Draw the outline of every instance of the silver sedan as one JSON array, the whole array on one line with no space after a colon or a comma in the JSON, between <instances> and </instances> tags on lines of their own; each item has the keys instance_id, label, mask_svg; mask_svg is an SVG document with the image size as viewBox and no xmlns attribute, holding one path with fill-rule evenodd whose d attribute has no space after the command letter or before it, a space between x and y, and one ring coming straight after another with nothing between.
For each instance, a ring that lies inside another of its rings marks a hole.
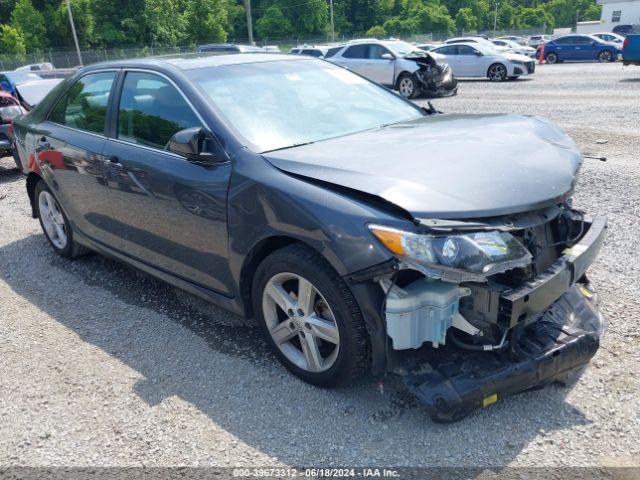
<instances>
[{"instance_id":1,"label":"silver sedan","mask_svg":"<svg viewBox=\"0 0 640 480\"><path fill-rule=\"evenodd\" d=\"M432 52L439 54L442 62L446 62L451 68L456 77L485 77L492 81L502 81L507 79L530 75L535 72L535 61L527 56L507 52L502 53L484 45L461 43L443 45Z\"/></svg>"}]
</instances>

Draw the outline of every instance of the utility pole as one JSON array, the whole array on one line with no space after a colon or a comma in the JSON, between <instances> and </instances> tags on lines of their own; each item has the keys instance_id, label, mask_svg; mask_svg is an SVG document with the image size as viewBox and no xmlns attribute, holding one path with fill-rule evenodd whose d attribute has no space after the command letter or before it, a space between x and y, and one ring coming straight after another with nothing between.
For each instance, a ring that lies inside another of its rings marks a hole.
<instances>
[{"instance_id":1,"label":"utility pole","mask_svg":"<svg viewBox=\"0 0 640 480\"><path fill-rule=\"evenodd\" d=\"M495 4L494 17L494 24L493 35L495 39L497 27L497 12L499 3L496 0Z\"/></svg>"},{"instance_id":2,"label":"utility pole","mask_svg":"<svg viewBox=\"0 0 640 480\"><path fill-rule=\"evenodd\" d=\"M331 36L332 42L335 42L335 32L334 19L334 15L333 0L329 0L330 10L330 16L331 32Z\"/></svg>"},{"instance_id":3,"label":"utility pole","mask_svg":"<svg viewBox=\"0 0 640 480\"><path fill-rule=\"evenodd\" d=\"M79 63L80 66L83 66L83 63L80 49L77 36L74 22L70 2L70 0L66 0L67 9L70 23L73 37L75 45Z\"/></svg>"},{"instance_id":4,"label":"utility pole","mask_svg":"<svg viewBox=\"0 0 640 480\"><path fill-rule=\"evenodd\" d=\"M254 45L252 26L251 2L251 0L245 0L246 19L247 23L248 36L248 40L250 45Z\"/></svg>"}]
</instances>

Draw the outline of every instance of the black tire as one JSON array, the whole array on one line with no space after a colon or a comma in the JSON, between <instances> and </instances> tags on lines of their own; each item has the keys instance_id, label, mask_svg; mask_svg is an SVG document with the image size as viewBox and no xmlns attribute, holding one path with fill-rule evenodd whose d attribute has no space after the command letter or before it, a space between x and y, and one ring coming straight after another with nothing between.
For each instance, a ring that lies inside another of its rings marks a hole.
<instances>
[{"instance_id":1,"label":"black tire","mask_svg":"<svg viewBox=\"0 0 640 480\"><path fill-rule=\"evenodd\" d=\"M294 244L276 251L264 259L255 273L252 288L252 301L256 318L266 340L277 359L292 373L307 383L326 388L347 384L368 371L370 367L371 357L370 338L360 309L348 286L325 259L308 246L301 244ZM288 359L276 344L269 332L263 308L263 294L268 283L275 275L287 272L301 276L313 284L326 301L333 314L340 338L338 352L330 368L319 372L312 372L301 368Z\"/></svg>"},{"instance_id":2,"label":"black tire","mask_svg":"<svg viewBox=\"0 0 640 480\"><path fill-rule=\"evenodd\" d=\"M600 52L599 53L597 57L597 58L600 63L606 63L614 61L613 54L608 50L604 50Z\"/></svg>"},{"instance_id":3,"label":"black tire","mask_svg":"<svg viewBox=\"0 0 640 480\"><path fill-rule=\"evenodd\" d=\"M43 180L39 180L35 187L34 194L34 202L39 221L44 234L51 246L57 254L65 258L71 258L86 254L90 251L90 250L74 241L72 228L70 222L49 188ZM39 203L40 195L44 192L46 192L53 197L57 205L64 220L64 227L66 231L67 239L66 243L63 248L55 244L44 226Z\"/></svg>"},{"instance_id":4,"label":"black tire","mask_svg":"<svg viewBox=\"0 0 640 480\"><path fill-rule=\"evenodd\" d=\"M506 80L508 75L507 68L503 64L499 63L494 63L488 68L487 72L487 76L490 81L497 82L501 82Z\"/></svg>"},{"instance_id":5,"label":"black tire","mask_svg":"<svg viewBox=\"0 0 640 480\"><path fill-rule=\"evenodd\" d=\"M399 93L404 97L410 99L416 98L420 92L420 86L417 80L414 75L407 73L402 73L398 79L397 86L396 86Z\"/></svg>"},{"instance_id":6,"label":"black tire","mask_svg":"<svg viewBox=\"0 0 640 480\"><path fill-rule=\"evenodd\" d=\"M559 62L558 55L555 53L551 52L545 56L545 60L547 64L554 64Z\"/></svg>"}]
</instances>

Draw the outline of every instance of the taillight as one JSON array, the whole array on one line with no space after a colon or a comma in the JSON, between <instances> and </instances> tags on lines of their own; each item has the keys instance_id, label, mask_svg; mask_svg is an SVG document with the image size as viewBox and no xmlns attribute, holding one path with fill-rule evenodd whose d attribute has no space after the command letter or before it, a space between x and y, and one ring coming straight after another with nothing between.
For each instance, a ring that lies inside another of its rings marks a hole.
<instances>
[{"instance_id":1,"label":"taillight","mask_svg":"<svg viewBox=\"0 0 640 480\"><path fill-rule=\"evenodd\" d=\"M623 48L626 48L628 46L629 42L630 41L628 37L626 37L623 42Z\"/></svg>"}]
</instances>

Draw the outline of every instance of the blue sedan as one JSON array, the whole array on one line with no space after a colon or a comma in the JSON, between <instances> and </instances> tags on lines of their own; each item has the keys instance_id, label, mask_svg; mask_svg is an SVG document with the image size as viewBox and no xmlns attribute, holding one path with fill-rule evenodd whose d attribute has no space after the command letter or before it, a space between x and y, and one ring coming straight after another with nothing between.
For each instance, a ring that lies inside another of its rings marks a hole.
<instances>
[{"instance_id":1,"label":"blue sedan","mask_svg":"<svg viewBox=\"0 0 640 480\"><path fill-rule=\"evenodd\" d=\"M547 63L552 64L565 61L587 61L612 62L616 60L621 53L620 47L612 43L604 41L592 35L566 35L552 40L544 45L544 56Z\"/></svg>"}]
</instances>

